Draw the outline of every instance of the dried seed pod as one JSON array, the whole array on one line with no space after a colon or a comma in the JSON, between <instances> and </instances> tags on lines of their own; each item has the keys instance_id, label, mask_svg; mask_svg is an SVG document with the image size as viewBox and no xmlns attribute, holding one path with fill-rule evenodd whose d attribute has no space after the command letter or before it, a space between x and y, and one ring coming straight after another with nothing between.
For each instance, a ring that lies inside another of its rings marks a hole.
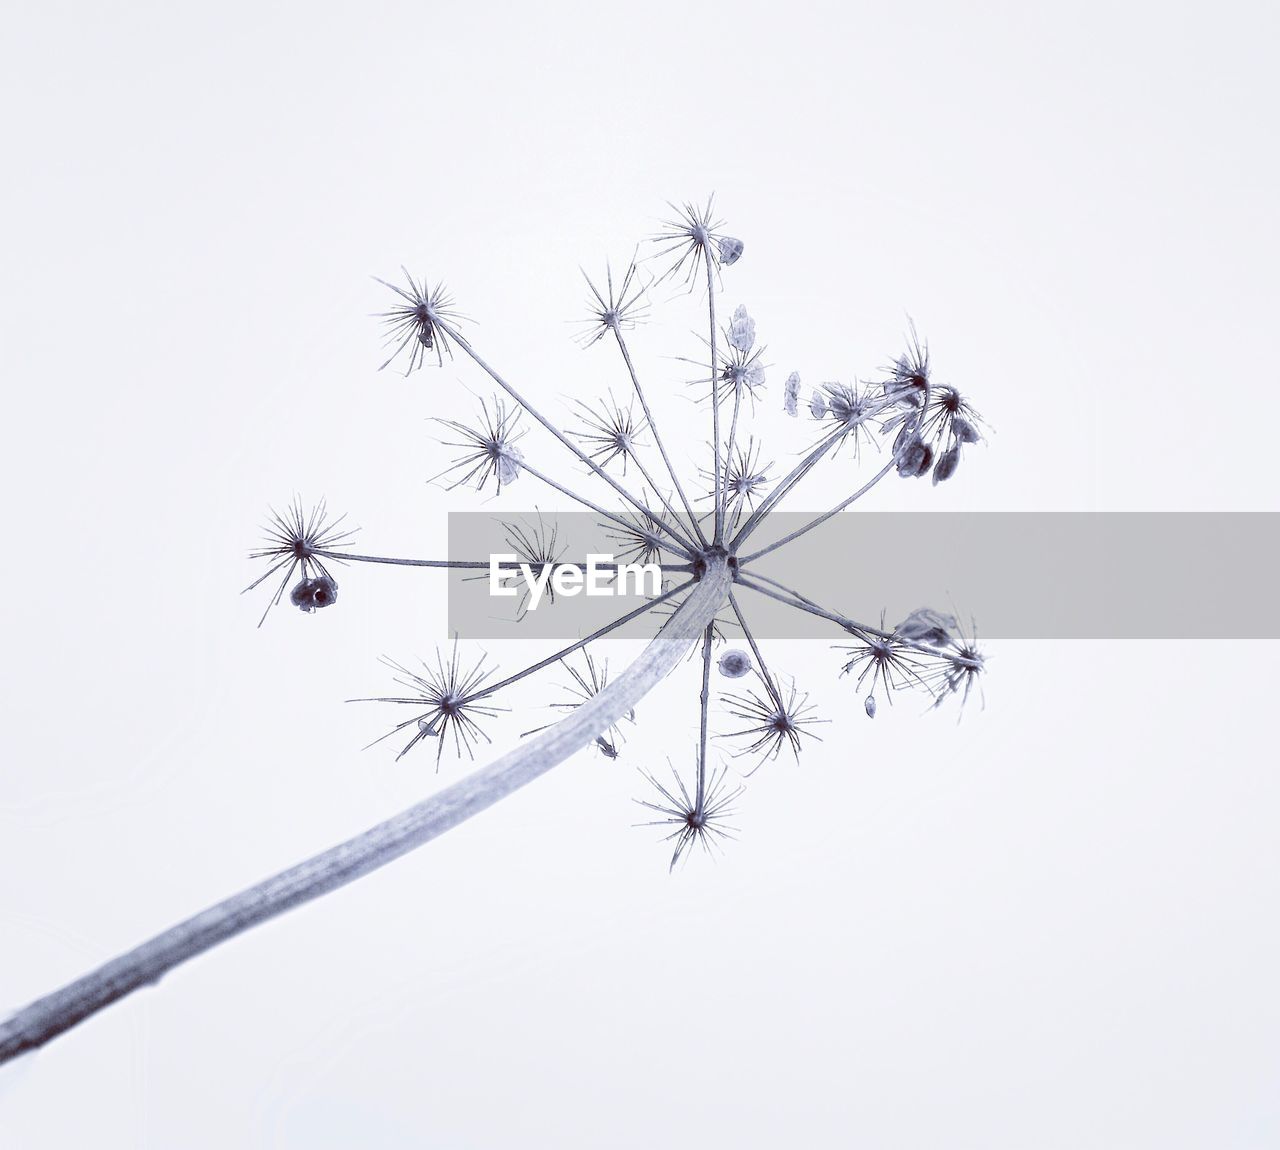
<instances>
[{"instance_id":1,"label":"dried seed pod","mask_svg":"<svg viewBox=\"0 0 1280 1150\"><path fill-rule=\"evenodd\" d=\"M949 479L955 472L958 465L960 454L960 446L957 442L939 456L933 472L933 484Z\"/></svg>"},{"instance_id":2,"label":"dried seed pod","mask_svg":"<svg viewBox=\"0 0 1280 1150\"><path fill-rule=\"evenodd\" d=\"M909 444L902 453L898 465L898 472L901 477L920 477L928 471L933 461L934 455L932 447L916 437Z\"/></svg>"},{"instance_id":3,"label":"dried seed pod","mask_svg":"<svg viewBox=\"0 0 1280 1150\"><path fill-rule=\"evenodd\" d=\"M952 431L959 443L976 443L981 439L978 431L970 421L957 415L951 422Z\"/></svg>"},{"instance_id":4,"label":"dried seed pod","mask_svg":"<svg viewBox=\"0 0 1280 1150\"><path fill-rule=\"evenodd\" d=\"M503 449L496 462L496 477L500 486L514 482L520 476L523 454L517 447L508 446Z\"/></svg>"},{"instance_id":5,"label":"dried seed pod","mask_svg":"<svg viewBox=\"0 0 1280 1150\"><path fill-rule=\"evenodd\" d=\"M741 678L749 673L752 669L752 663L748 654L742 650L732 649L724 653L718 661L718 668L722 676L733 679Z\"/></svg>"},{"instance_id":6,"label":"dried seed pod","mask_svg":"<svg viewBox=\"0 0 1280 1150\"><path fill-rule=\"evenodd\" d=\"M744 242L736 237L728 236L723 236L718 238L718 246L721 266L732 266L741 256L744 249Z\"/></svg>"},{"instance_id":7,"label":"dried seed pod","mask_svg":"<svg viewBox=\"0 0 1280 1150\"><path fill-rule=\"evenodd\" d=\"M876 715L877 705L874 694L869 694L864 701L864 708L868 717L874 719Z\"/></svg>"},{"instance_id":8,"label":"dried seed pod","mask_svg":"<svg viewBox=\"0 0 1280 1150\"><path fill-rule=\"evenodd\" d=\"M816 420L821 420L827 413L827 402L823 393L819 390L815 390L809 404L809 410L812 418Z\"/></svg>"},{"instance_id":9,"label":"dried seed pod","mask_svg":"<svg viewBox=\"0 0 1280 1150\"><path fill-rule=\"evenodd\" d=\"M800 375L796 372L791 372L784 384L784 410L787 415L795 418L798 414L798 403L800 384Z\"/></svg>"},{"instance_id":10,"label":"dried seed pod","mask_svg":"<svg viewBox=\"0 0 1280 1150\"><path fill-rule=\"evenodd\" d=\"M728 340L731 346L744 353L749 352L754 344L755 340L755 324L747 312L745 306L741 305L734 311L731 321L728 336Z\"/></svg>"},{"instance_id":11,"label":"dried seed pod","mask_svg":"<svg viewBox=\"0 0 1280 1150\"><path fill-rule=\"evenodd\" d=\"M938 646L945 646L952 643L954 634L958 628L958 623L955 617L929 608L921 608L912 612L895 629L897 635L911 641Z\"/></svg>"},{"instance_id":12,"label":"dried seed pod","mask_svg":"<svg viewBox=\"0 0 1280 1150\"><path fill-rule=\"evenodd\" d=\"M304 612L310 613L333 604L337 597L337 584L329 575L322 575L303 579L292 589L290 598L292 603Z\"/></svg>"}]
</instances>

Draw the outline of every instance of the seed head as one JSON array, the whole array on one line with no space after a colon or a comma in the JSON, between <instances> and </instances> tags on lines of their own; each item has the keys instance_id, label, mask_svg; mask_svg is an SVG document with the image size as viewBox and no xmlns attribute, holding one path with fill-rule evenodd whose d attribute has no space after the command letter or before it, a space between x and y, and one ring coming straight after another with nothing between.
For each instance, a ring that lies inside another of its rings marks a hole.
<instances>
[{"instance_id":1,"label":"seed head","mask_svg":"<svg viewBox=\"0 0 1280 1150\"><path fill-rule=\"evenodd\" d=\"M748 724L744 727L721 737L744 740L744 753L750 756L760 752L760 760L755 769L770 759L776 758L783 746L788 746L797 759L803 746L801 736L818 738L806 728L820 721L811 716L816 707L807 704L808 695L799 693L794 683L785 692L776 677L762 676L767 691L764 695L752 690L743 695L725 694L723 698L730 714Z\"/></svg>"},{"instance_id":2,"label":"seed head","mask_svg":"<svg viewBox=\"0 0 1280 1150\"><path fill-rule=\"evenodd\" d=\"M387 330L385 343L393 348L391 354L378 370L384 369L403 353L408 352L405 376L423 366L428 353L434 352L439 366L443 365L443 354L448 353L452 359L452 350L442 324L458 322L461 318L452 309L453 299L441 283L429 290L425 280L416 282L407 270L401 267L409 286L409 291L374 276L376 281L394 292L403 301L381 315Z\"/></svg>"},{"instance_id":3,"label":"seed head","mask_svg":"<svg viewBox=\"0 0 1280 1150\"><path fill-rule=\"evenodd\" d=\"M626 475L628 459L633 458L646 424L643 416L637 417L633 411L633 402L621 408L610 394L594 407L582 401L576 401L584 429L572 433L587 445L589 456L603 467L619 457L622 461L622 473Z\"/></svg>"},{"instance_id":4,"label":"seed head","mask_svg":"<svg viewBox=\"0 0 1280 1150\"><path fill-rule=\"evenodd\" d=\"M273 605L279 603L296 572L300 572L302 581L293 590L290 601L308 612L331 604L336 597L337 585L324 561L343 562L338 550L347 547L356 530L340 528L345 515L329 523L325 502L321 500L305 513L301 501L296 498L283 515L270 509L270 520L265 528L266 546L249 553L252 560L265 559L271 563L266 572L243 590L250 591L283 570L284 574L277 590L268 602L260 621L260 627ZM328 581L323 586L318 580Z\"/></svg>"},{"instance_id":5,"label":"seed head","mask_svg":"<svg viewBox=\"0 0 1280 1150\"><path fill-rule=\"evenodd\" d=\"M476 721L482 718L492 718L504 709L484 703L483 683L493 674L493 669L484 669L484 655L480 657L470 670L464 669L459 658L457 640L447 661L438 650L434 667L422 661L422 673L415 672L385 657L381 661L397 673L395 681L412 692L408 696L350 700L390 703L416 707L422 712L400 723L368 746L373 745L410 727L415 728L415 733L396 756L397 761L418 743L427 738L437 738L437 771L447 742L451 741L456 754L474 758L474 750L479 741L492 742Z\"/></svg>"},{"instance_id":6,"label":"seed head","mask_svg":"<svg viewBox=\"0 0 1280 1150\"><path fill-rule=\"evenodd\" d=\"M495 481L498 493L520 476L524 455L515 444L525 433L518 425L520 412L518 408L509 410L502 398L494 396L492 412L487 402L481 400L479 418L473 427L456 421L441 419L434 420L455 434L456 439L443 441L444 446L458 448L461 452L445 470L432 477L429 482L445 479L445 489L450 490L466 485L473 485L477 491L482 491L491 479Z\"/></svg>"},{"instance_id":7,"label":"seed head","mask_svg":"<svg viewBox=\"0 0 1280 1150\"><path fill-rule=\"evenodd\" d=\"M735 813L732 804L742 792L742 786L730 787L726 781L728 767L722 767L719 772L712 774L700 798L691 796L679 774L672 768L676 788L668 789L654 776L642 771L643 776L657 792L655 800L635 800L638 804L657 814L659 818L638 825L659 827L670 830L663 840L676 842L669 869L673 871L683 855L686 859L691 847L700 846L708 855L720 847L722 841L736 837L736 829L727 822Z\"/></svg>"},{"instance_id":8,"label":"seed head","mask_svg":"<svg viewBox=\"0 0 1280 1150\"><path fill-rule=\"evenodd\" d=\"M609 334L631 329L647 315L649 309L645 299L647 285L641 282L634 258L629 264L620 282L615 286L611 268L607 264L605 291L601 291L584 270L583 275L590 291L589 318L581 322L587 325L579 340L585 348L591 346Z\"/></svg>"},{"instance_id":9,"label":"seed head","mask_svg":"<svg viewBox=\"0 0 1280 1150\"><path fill-rule=\"evenodd\" d=\"M683 277L686 286L691 289L700 281L701 273L718 270L722 262L734 264L742 253L742 242L719 234L722 222L714 217L714 199L712 195L703 209L689 202L679 207L669 202L673 217L663 222L661 231L650 240L658 246L653 258L673 260L661 279Z\"/></svg>"}]
</instances>

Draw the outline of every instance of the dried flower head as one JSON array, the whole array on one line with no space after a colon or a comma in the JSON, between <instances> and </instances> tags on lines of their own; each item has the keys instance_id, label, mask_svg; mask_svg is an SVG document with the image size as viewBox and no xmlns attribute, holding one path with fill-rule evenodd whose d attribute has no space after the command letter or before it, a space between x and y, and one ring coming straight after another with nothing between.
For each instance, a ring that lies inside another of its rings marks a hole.
<instances>
[{"instance_id":1,"label":"dried flower head","mask_svg":"<svg viewBox=\"0 0 1280 1150\"><path fill-rule=\"evenodd\" d=\"M506 532L505 543L520 563L527 564L536 577L540 578L553 570L563 560L565 552L559 543L559 527L554 523L548 525L539 512L536 524L529 522L502 522ZM521 583L523 589L516 606L516 620L524 619L531 600L531 593L526 582ZM548 605L555 603L555 581L548 578L543 595Z\"/></svg>"},{"instance_id":2,"label":"dried flower head","mask_svg":"<svg viewBox=\"0 0 1280 1150\"><path fill-rule=\"evenodd\" d=\"M605 536L615 544L613 552L618 561L639 564L662 563L663 538L657 514L650 511L623 513L623 524L611 522L601 525Z\"/></svg>"},{"instance_id":3,"label":"dried flower head","mask_svg":"<svg viewBox=\"0 0 1280 1150\"><path fill-rule=\"evenodd\" d=\"M594 406L580 400L575 401L583 424L583 429L571 433L587 445L589 456L603 467L619 457L622 461L622 474L627 474L627 460L634 458L637 449L641 444L641 436L646 425L644 419L634 414L632 402L624 407L620 406L610 393Z\"/></svg>"},{"instance_id":4,"label":"dried flower head","mask_svg":"<svg viewBox=\"0 0 1280 1150\"><path fill-rule=\"evenodd\" d=\"M714 217L714 195L702 209L689 202L678 207L673 203L668 204L675 215L662 223L662 230L650 240L659 246L653 258L674 258L663 279L683 276L686 286L692 288L699 280L702 273L709 275L720 267L722 260L726 265L735 263L742 253L742 242L718 233L723 222Z\"/></svg>"},{"instance_id":5,"label":"dried flower head","mask_svg":"<svg viewBox=\"0 0 1280 1150\"><path fill-rule=\"evenodd\" d=\"M861 640L857 645L836 647L849 655L842 669L842 675L856 675L855 689L860 692L865 688L868 692L864 701L864 708L868 718L874 718L877 711L877 689L892 703L893 692L909 688L915 688L931 693L931 688L922 676L923 667L914 650L899 636L868 629L861 632L853 632Z\"/></svg>"},{"instance_id":6,"label":"dried flower head","mask_svg":"<svg viewBox=\"0 0 1280 1150\"><path fill-rule=\"evenodd\" d=\"M808 728L821 720L811 717L815 707L807 702L808 694L800 694L794 683L785 691L775 676L761 676L766 691L762 694L752 689L742 695L727 693L722 697L729 713L748 725L720 737L744 741L745 755L760 754L760 761L751 773L766 761L776 758L783 746L788 746L797 760L802 748L802 737L818 738Z\"/></svg>"},{"instance_id":7,"label":"dried flower head","mask_svg":"<svg viewBox=\"0 0 1280 1150\"><path fill-rule=\"evenodd\" d=\"M383 370L404 352L409 351L405 376L423 366L428 353L434 352L438 365L442 366L445 352L452 358L452 350L442 324L455 324L462 318L453 311L452 297L440 283L429 290L425 280L416 283L411 274L402 266L409 290L375 277L376 281L394 292L404 301L381 315L387 329L386 344L395 348L378 370Z\"/></svg>"},{"instance_id":8,"label":"dried flower head","mask_svg":"<svg viewBox=\"0 0 1280 1150\"><path fill-rule=\"evenodd\" d=\"M632 329L648 313L648 306L645 302L646 285L641 282L636 264L633 258L616 288L610 265L606 265L606 284L603 293L583 269L582 273L590 291L589 317L581 322L587 326L579 339L583 347L589 347L611 333Z\"/></svg>"},{"instance_id":9,"label":"dried flower head","mask_svg":"<svg viewBox=\"0 0 1280 1150\"><path fill-rule=\"evenodd\" d=\"M356 530L341 528L345 515L332 522L328 521L325 501L321 500L308 512L304 511L301 501L296 498L283 515L270 508L270 520L265 528L266 546L250 552L251 560L267 559L270 563L268 570L243 590L249 592L284 569L281 583L269 601L259 622L260 626L273 606L279 603L296 572L300 571L301 581L294 589L291 601L307 613L331 604L336 598L337 585L324 561L343 562L339 549L347 547Z\"/></svg>"},{"instance_id":10,"label":"dried flower head","mask_svg":"<svg viewBox=\"0 0 1280 1150\"><path fill-rule=\"evenodd\" d=\"M774 466L772 462L760 464L760 446L753 437L749 437L746 445L736 444L732 457L722 470L723 500L726 517L735 526L743 514L754 510L758 499L764 494L770 484L770 470ZM710 475L704 471L703 475L710 479Z\"/></svg>"},{"instance_id":11,"label":"dried flower head","mask_svg":"<svg viewBox=\"0 0 1280 1150\"><path fill-rule=\"evenodd\" d=\"M710 855L722 842L736 836L736 829L727 822L735 813L732 805L742 792L742 786L730 787L726 780L728 768L723 766L718 773L710 774L703 790L696 789L692 798L677 770L671 767L676 786L670 790L653 775L641 772L658 794L656 801L635 800L642 806L659 815L658 819L639 824L670 829L664 840L676 842L669 869L674 870L681 857L686 857L692 847L699 846Z\"/></svg>"},{"instance_id":12,"label":"dried flower head","mask_svg":"<svg viewBox=\"0 0 1280 1150\"><path fill-rule=\"evenodd\" d=\"M360 699L351 701L392 703L416 708L422 712L400 723L369 745L373 745L410 727L416 728L413 735L396 756L397 761L423 739L437 739L437 771L446 743L451 742L456 754L474 758L474 750L479 741L492 742L478 724L477 719L494 717L504 709L484 702L490 692L482 688L494 670L485 668L483 653L470 670L462 668L456 639L447 661L437 650L435 667L422 660L422 673L415 672L386 657L380 660L397 673L395 681L413 692L407 696Z\"/></svg>"},{"instance_id":13,"label":"dried flower head","mask_svg":"<svg viewBox=\"0 0 1280 1150\"><path fill-rule=\"evenodd\" d=\"M493 411L485 400L481 399L479 418L474 426L451 420L436 418L436 422L452 431L458 438L442 441L443 445L462 451L445 470L432 477L428 482L444 481L445 490L452 490L460 486L471 485L478 491L483 491L490 479L495 480L498 493L520 476L524 455L515 445L525 432L518 427L519 408L509 410L501 398L493 397Z\"/></svg>"}]
</instances>

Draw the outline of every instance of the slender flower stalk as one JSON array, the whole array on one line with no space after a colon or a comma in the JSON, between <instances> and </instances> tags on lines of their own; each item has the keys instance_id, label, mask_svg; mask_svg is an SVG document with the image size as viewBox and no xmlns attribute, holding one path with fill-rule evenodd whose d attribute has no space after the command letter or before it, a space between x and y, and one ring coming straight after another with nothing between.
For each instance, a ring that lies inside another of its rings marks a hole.
<instances>
[{"instance_id":1,"label":"slender flower stalk","mask_svg":"<svg viewBox=\"0 0 1280 1150\"><path fill-rule=\"evenodd\" d=\"M616 340L644 413L646 425L651 429L655 443L676 491L702 546L706 547L707 539L703 534L679 479L679 475L671 461L658 429L658 425L653 416L621 330L615 325L613 329ZM646 474L646 479L654 489L659 490ZM671 504L665 503L669 511Z\"/></svg>"}]
</instances>

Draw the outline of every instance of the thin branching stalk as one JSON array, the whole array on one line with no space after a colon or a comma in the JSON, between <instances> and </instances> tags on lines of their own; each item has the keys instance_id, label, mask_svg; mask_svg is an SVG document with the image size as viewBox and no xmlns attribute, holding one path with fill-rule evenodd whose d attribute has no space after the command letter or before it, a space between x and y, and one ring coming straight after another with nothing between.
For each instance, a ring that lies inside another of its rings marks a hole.
<instances>
[{"instance_id":1,"label":"thin branching stalk","mask_svg":"<svg viewBox=\"0 0 1280 1150\"><path fill-rule=\"evenodd\" d=\"M758 525L799 481L835 446L839 443L842 436L840 430L826 435L797 465L790 473L780 480L738 531L729 548L735 552Z\"/></svg>"},{"instance_id":2,"label":"thin branching stalk","mask_svg":"<svg viewBox=\"0 0 1280 1150\"><path fill-rule=\"evenodd\" d=\"M575 492L533 467L525 460L521 464L522 469L562 494L608 520L624 528L631 528L634 524L622 516L609 511L583 495ZM665 531L671 540L671 547L686 557L692 559L694 554L683 540L683 536L677 530L650 511L646 513L656 528Z\"/></svg>"},{"instance_id":3,"label":"thin branching stalk","mask_svg":"<svg viewBox=\"0 0 1280 1150\"><path fill-rule=\"evenodd\" d=\"M606 624L591 634L557 651L520 671L474 693L470 698L479 699L492 694L560 661L591 643L607 636L622 626L645 614L688 589L693 581L689 580L675 586L665 592Z\"/></svg>"},{"instance_id":4,"label":"thin branching stalk","mask_svg":"<svg viewBox=\"0 0 1280 1150\"><path fill-rule=\"evenodd\" d=\"M744 557L738 561L744 566L794 541L829 520L859 499L889 474L898 465L898 457L894 456L870 479L853 493L828 511L816 517L787 535L763 548Z\"/></svg>"},{"instance_id":5,"label":"thin branching stalk","mask_svg":"<svg viewBox=\"0 0 1280 1150\"><path fill-rule=\"evenodd\" d=\"M568 438L564 433L534 407L490 365L482 358L456 328L442 321L439 325L483 371L535 420L596 475L603 480L638 511L652 516L652 509L617 481L602 467ZM678 538L674 528L655 517L655 521L674 538Z\"/></svg>"},{"instance_id":6,"label":"thin branching stalk","mask_svg":"<svg viewBox=\"0 0 1280 1150\"><path fill-rule=\"evenodd\" d=\"M495 568L500 570L518 572L521 567L521 561L497 560L439 560L387 557L341 553L337 557L347 563L363 563L438 569L471 570L490 570ZM586 560L569 561L561 560L547 565L555 570L562 568L581 568L586 566ZM687 563L681 564L663 563L664 572L686 573L692 571L692 564ZM595 569L602 571L617 571L622 564L598 561L594 561Z\"/></svg>"},{"instance_id":7,"label":"thin branching stalk","mask_svg":"<svg viewBox=\"0 0 1280 1150\"><path fill-rule=\"evenodd\" d=\"M714 543L718 546L723 543L723 503L722 498L723 486L721 472L718 363L715 298L714 268L712 258L705 259L708 298L711 378L711 398L713 422L714 500L715 508L714 531Z\"/></svg>"},{"instance_id":8,"label":"thin branching stalk","mask_svg":"<svg viewBox=\"0 0 1280 1150\"><path fill-rule=\"evenodd\" d=\"M620 330L615 324L612 329L629 373L649 429L666 468L700 542L705 547L707 542L679 479L678 473L672 464L640 382L625 340ZM645 474L645 478L654 486L655 492L674 517L678 519L668 501L663 498L659 490Z\"/></svg>"}]
</instances>

